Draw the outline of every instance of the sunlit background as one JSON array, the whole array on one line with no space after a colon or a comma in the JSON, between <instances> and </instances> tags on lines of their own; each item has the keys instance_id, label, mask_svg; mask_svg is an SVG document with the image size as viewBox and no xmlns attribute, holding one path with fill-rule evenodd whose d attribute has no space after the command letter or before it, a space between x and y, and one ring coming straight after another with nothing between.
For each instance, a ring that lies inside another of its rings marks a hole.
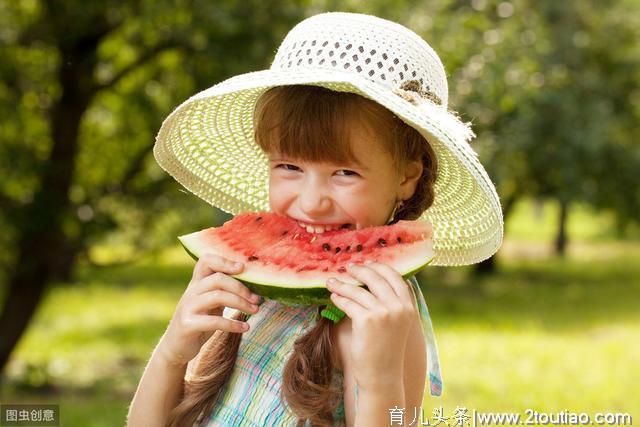
<instances>
[{"instance_id":1,"label":"sunlit background","mask_svg":"<svg viewBox=\"0 0 640 427\"><path fill-rule=\"evenodd\" d=\"M425 399L424 419L440 407L444 416L452 417L457 407L486 411L595 412L627 412L640 422L640 151L637 132L640 113L640 3L629 0L595 1L386 0L352 1L70 1L0 0L0 403L59 403L62 426L121 426L147 358L163 332L192 273L193 261L178 245L176 236L223 223L229 217L189 194L157 166L150 150L163 118L189 95L234 75L268 67L283 36L301 19L319 12L336 10L369 13L402 23L420 34L439 52L447 70L452 108L473 125L478 137L473 144L499 190L506 220L505 242L497 256L479 266L460 268L428 268L419 275L438 339L444 385L443 397Z\"/></svg>"}]
</instances>

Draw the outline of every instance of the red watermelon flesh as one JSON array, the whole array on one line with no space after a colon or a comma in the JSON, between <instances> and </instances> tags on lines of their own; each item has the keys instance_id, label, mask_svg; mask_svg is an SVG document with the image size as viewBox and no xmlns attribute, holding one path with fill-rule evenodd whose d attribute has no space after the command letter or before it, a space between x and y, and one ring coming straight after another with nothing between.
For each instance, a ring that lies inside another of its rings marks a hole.
<instances>
[{"instance_id":1,"label":"red watermelon flesh","mask_svg":"<svg viewBox=\"0 0 640 427\"><path fill-rule=\"evenodd\" d=\"M268 212L254 212L239 214L219 227L213 227L179 237L180 242L195 259L208 252L220 255L226 258L244 263L244 272L234 276L262 296L287 302L308 304L313 303L324 304L329 302L329 293L324 285L329 277L335 277L345 282L360 285L346 270L349 261L358 264L370 259L382 263L388 264L405 277L414 273L429 263L433 257L431 224L426 221L400 221L392 225L367 227L357 230L342 229L329 231L319 234L306 232L294 219Z\"/></svg>"}]
</instances>

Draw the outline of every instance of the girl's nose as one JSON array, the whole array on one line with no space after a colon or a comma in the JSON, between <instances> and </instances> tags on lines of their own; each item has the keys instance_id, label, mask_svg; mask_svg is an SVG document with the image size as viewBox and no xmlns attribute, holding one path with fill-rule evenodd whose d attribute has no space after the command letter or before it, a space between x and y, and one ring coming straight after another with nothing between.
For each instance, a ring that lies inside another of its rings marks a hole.
<instances>
[{"instance_id":1,"label":"girl's nose","mask_svg":"<svg viewBox=\"0 0 640 427\"><path fill-rule=\"evenodd\" d=\"M300 193L299 198L299 206L301 211L310 218L317 217L328 212L331 206L331 202L329 197L317 188L311 188Z\"/></svg>"}]
</instances>

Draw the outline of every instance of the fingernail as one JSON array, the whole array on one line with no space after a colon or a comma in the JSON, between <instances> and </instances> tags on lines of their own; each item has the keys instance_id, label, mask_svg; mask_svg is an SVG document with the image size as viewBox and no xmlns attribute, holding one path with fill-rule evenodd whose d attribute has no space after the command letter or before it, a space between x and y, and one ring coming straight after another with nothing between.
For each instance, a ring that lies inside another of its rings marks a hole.
<instances>
[{"instance_id":1,"label":"fingernail","mask_svg":"<svg viewBox=\"0 0 640 427\"><path fill-rule=\"evenodd\" d=\"M333 285L337 283L337 280L336 279L332 277L333 278L329 278L327 281L328 284Z\"/></svg>"},{"instance_id":2,"label":"fingernail","mask_svg":"<svg viewBox=\"0 0 640 427\"><path fill-rule=\"evenodd\" d=\"M235 262L233 265L233 267L237 269L241 267L241 263L239 262Z\"/></svg>"}]
</instances>

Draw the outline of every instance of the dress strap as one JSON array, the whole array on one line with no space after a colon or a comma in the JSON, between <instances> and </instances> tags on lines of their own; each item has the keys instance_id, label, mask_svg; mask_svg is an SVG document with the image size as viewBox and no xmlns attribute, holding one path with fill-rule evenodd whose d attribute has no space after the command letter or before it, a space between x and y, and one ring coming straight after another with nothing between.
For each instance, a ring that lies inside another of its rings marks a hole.
<instances>
[{"instance_id":1,"label":"dress strap","mask_svg":"<svg viewBox=\"0 0 640 427\"><path fill-rule=\"evenodd\" d=\"M431 319L429 313L425 300L415 275L408 279L415 297L420 316L427 347L427 367L430 386L430 394L433 396L439 396L442 394L443 384L441 373L436 340Z\"/></svg>"}]
</instances>

